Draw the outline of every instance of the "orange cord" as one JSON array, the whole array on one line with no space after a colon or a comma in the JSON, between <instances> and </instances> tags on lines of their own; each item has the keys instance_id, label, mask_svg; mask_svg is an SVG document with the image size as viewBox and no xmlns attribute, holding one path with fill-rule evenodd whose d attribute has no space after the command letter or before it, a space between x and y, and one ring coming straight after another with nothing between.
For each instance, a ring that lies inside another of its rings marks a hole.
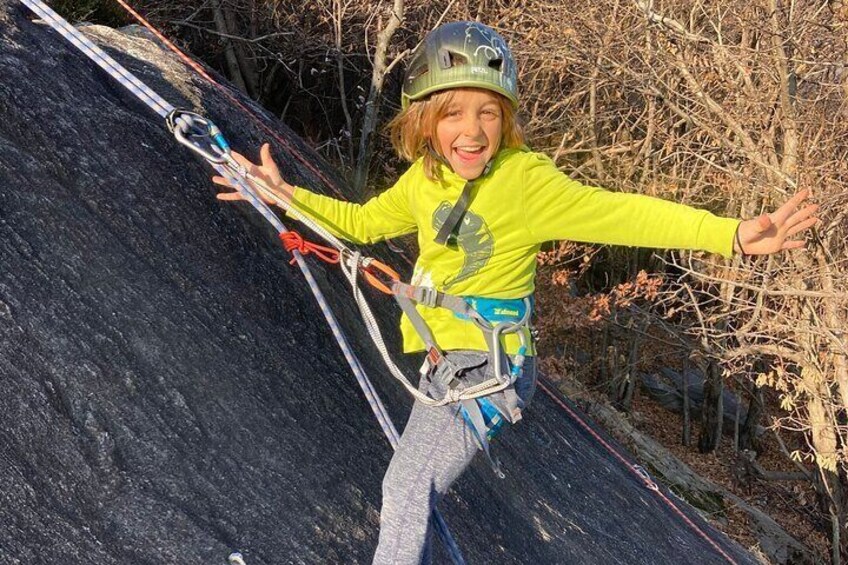
<instances>
[{"instance_id":1,"label":"orange cord","mask_svg":"<svg viewBox=\"0 0 848 565\"><path fill-rule=\"evenodd\" d=\"M301 235L293 231L281 232L278 236L287 251L291 252L296 250L304 256L311 253L327 263L336 264L340 263L340 252L333 248L323 246L304 240ZM367 282L377 289L386 294L393 294L391 287L392 282L401 280L399 274L390 267L372 258L366 267L359 266ZM293 258L289 264L295 264L297 258Z\"/></svg>"},{"instance_id":2,"label":"orange cord","mask_svg":"<svg viewBox=\"0 0 848 565\"><path fill-rule=\"evenodd\" d=\"M304 256L312 253L325 262L332 264L337 264L340 260L340 254L338 250L306 241L297 232L291 231L279 233L279 238L287 251L292 252L296 250ZM291 265L296 263L296 257L289 261Z\"/></svg>"}]
</instances>

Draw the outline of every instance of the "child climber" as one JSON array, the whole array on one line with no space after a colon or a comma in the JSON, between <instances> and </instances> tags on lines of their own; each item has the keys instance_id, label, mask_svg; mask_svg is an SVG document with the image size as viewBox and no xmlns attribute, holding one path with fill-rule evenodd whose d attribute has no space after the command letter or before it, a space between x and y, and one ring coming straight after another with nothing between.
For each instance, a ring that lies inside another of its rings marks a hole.
<instances>
[{"instance_id":1,"label":"child climber","mask_svg":"<svg viewBox=\"0 0 848 565\"><path fill-rule=\"evenodd\" d=\"M475 21L444 24L429 34L413 56L403 84L402 110L389 126L394 147L401 157L413 163L394 186L362 205L340 201L288 184L281 176L266 143L261 149L259 166L237 156L250 173L266 182L276 196L348 241L365 244L416 232L420 251L411 281L414 289L435 289L441 297L459 297L489 321L512 315L518 331L493 338L475 320L430 301L405 310L401 323L405 353L439 350L445 359L430 359L429 371L420 379L419 390L436 400L491 379L497 365L510 376L511 386L483 398L433 407L417 400L384 478L380 536L374 564L420 563L428 559L430 512L479 451L504 420L515 421L531 398L536 380L534 352L525 320L532 305L537 252L545 241L564 240L660 248L700 249L730 257L734 252L756 255L803 247L805 242L788 239L814 226L816 205L803 205L808 192L797 193L776 211L748 221L717 217L706 211L645 196L610 192L582 184L561 173L550 158L527 149L517 117L516 65L504 40L492 29ZM239 200L239 193L221 193L220 200ZM224 178L214 177L215 183L230 186Z\"/></svg>"}]
</instances>

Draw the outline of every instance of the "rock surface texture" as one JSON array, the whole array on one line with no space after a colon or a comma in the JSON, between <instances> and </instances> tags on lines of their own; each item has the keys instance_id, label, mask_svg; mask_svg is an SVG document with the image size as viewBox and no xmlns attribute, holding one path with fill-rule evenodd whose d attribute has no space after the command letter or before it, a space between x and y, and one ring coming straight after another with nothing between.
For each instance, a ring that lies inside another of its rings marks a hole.
<instances>
[{"instance_id":1,"label":"rock surface texture","mask_svg":"<svg viewBox=\"0 0 848 565\"><path fill-rule=\"evenodd\" d=\"M377 541L381 483L391 452L298 270L291 266L268 226L248 206L218 203L207 166L177 145L156 116L16 1L0 2L0 423L0 561L4 564L223 564L231 551L241 550L248 565L291 563L368 563ZM443 513L468 563L725 563L721 555L545 395L539 393L525 419L496 445L508 478L496 480L483 457L476 461L443 503ZM219 93L147 37L87 26L85 32L172 104L197 110L223 127L234 147L252 153L267 136ZM316 275L400 428L411 402L384 369L356 314L338 272L315 266ZM334 176L307 147L271 117L262 120L289 139L293 149L274 148L290 180L332 194L332 190L291 155L293 150ZM739 563L754 563L753 557L707 525L690 507L668 495L691 519ZM377 298L379 318L393 344L398 311L391 302ZM379 247L372 252L402 266L402 259Z\"/></svg>"}]
</instances>

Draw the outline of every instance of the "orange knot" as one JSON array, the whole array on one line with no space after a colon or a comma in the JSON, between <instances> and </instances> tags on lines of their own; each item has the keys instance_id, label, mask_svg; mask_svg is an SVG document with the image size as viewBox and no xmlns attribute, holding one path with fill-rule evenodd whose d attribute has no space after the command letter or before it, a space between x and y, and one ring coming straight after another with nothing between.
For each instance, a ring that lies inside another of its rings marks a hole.
<instances>
[{"instance_id":1,"label":"orange knot","mask_svg":"<svg viewBox=\"0 0 848 565\"><path fill-rule=\"evenodd\" d=\"M304 256L312 253L325 262L333 264L339 263L340 257L339 251L332 248L319 245L304 240L301 235L293 231L279 233L279 238L286 250L290 252L297 251ZM296 263L296 257L290 261L290 265Z\"/></svg>"}]
</instances>

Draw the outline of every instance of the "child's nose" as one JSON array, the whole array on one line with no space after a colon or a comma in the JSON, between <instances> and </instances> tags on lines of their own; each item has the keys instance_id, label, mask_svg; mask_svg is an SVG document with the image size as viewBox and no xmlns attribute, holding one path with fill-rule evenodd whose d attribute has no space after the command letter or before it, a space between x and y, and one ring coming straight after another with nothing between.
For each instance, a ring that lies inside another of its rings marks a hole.
<instances>
[{"instance_id":1,"label":"child's nose","mask_svg":"<svg viewBox=\"0 0 848 565\"><path fill-rule=\"evenodd\" d=\"M481 121L478 117L472 116L466 120L464 127L464 132L467 136L472 137L476 137L482 130L482 126Z\"/></svg>"}]
</instances>

